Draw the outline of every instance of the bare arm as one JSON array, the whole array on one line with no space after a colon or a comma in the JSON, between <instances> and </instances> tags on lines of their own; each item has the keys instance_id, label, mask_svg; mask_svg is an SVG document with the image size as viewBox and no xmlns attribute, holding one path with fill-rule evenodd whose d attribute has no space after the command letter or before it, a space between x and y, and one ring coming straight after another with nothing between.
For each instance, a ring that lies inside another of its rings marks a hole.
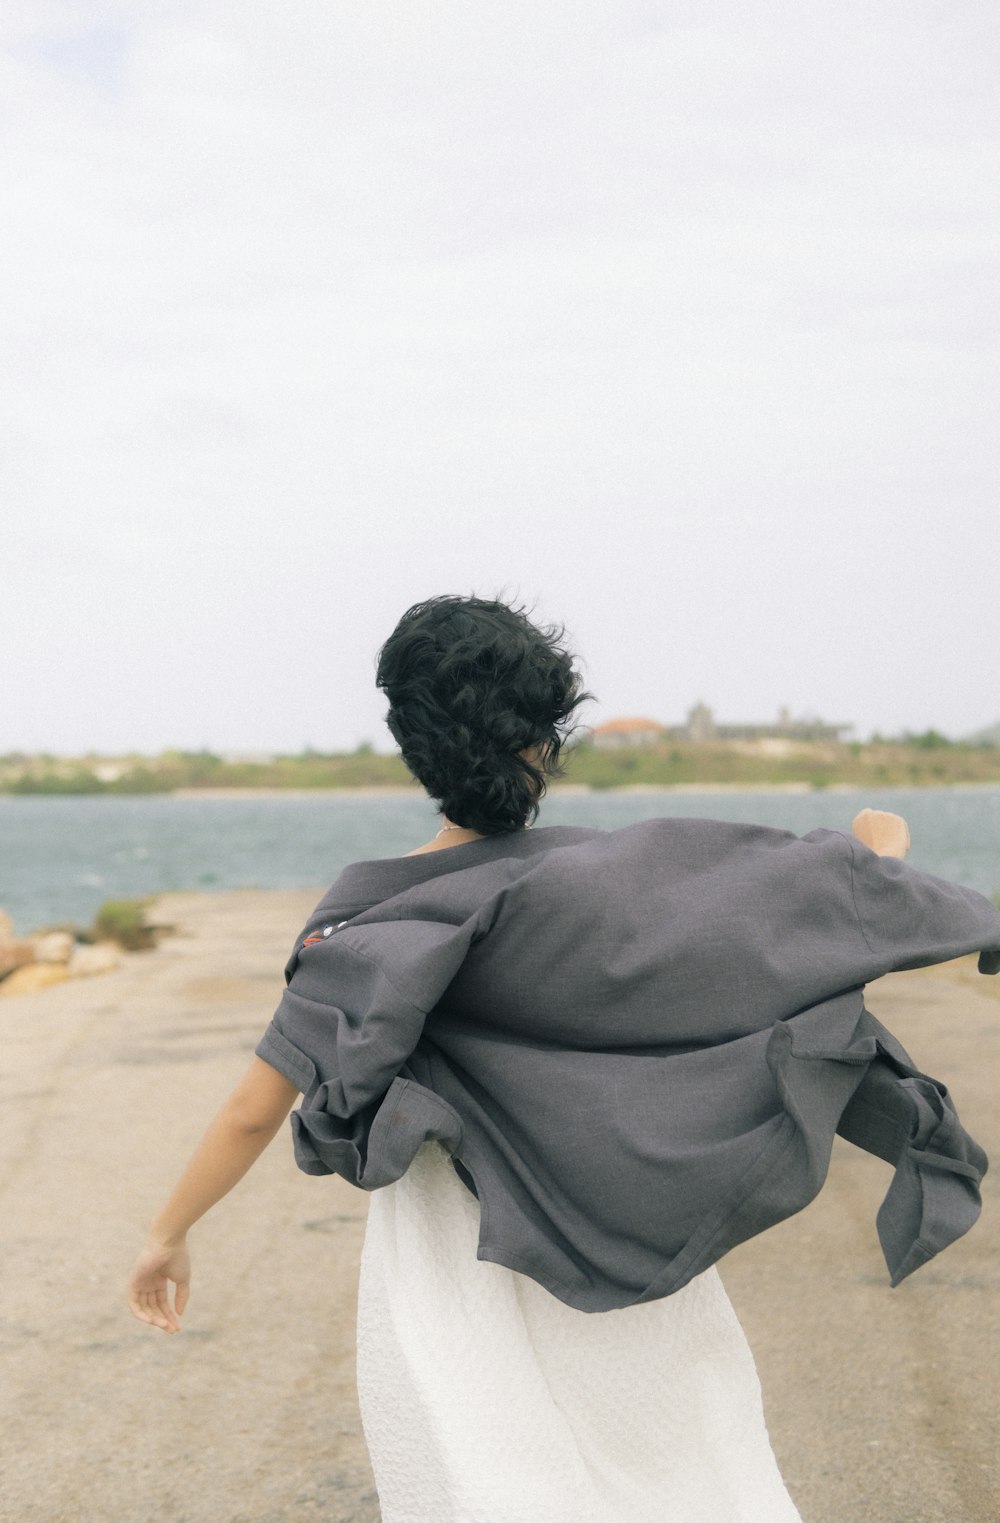
<instances>
[{"instance_id":1,"label":"bare arm","mask_svg":"<svg viewBox=\"0 0 1000 1523\"><path fill-rule=\"evenodd\" d=\"M185 1238L190 1227L237 1184L279 1130L300 1091L272 1067L255 1056L246 1075L230 1095L202 1138L162 1211L153 1220L147 1242L134 1267L128 1286L128 1303L136 1318L169 1332L180 1332L179 1318L187 1304L191 1271ZM170 1306L168 1282L175 1283L174 1306Z\"/></svg>"},{"instance_id":2,"label":"bare arm","mask_svg":"<svg viewBox=\"0 0 1000 1523\"><path fill-rule=\"evenodd\" d=\"M865 808L854 818L852 829L854 836L880 856L905 857L910 845L909 831L905 820L897 814Z\"/></svg>"}]
</instances>

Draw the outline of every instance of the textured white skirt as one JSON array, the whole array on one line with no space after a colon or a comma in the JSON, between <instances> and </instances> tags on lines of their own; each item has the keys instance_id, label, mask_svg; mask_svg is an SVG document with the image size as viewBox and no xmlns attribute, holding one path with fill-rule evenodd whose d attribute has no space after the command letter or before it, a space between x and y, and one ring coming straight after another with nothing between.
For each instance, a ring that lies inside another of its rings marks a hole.
<instances>
[{"instance_id":1,"label":"textured white skirt","mask_svg":"<svg viewBox=\"0 0 1000 1523\"><path fill-rule=\"evenodd\" d=\"M372 1195L362 1259L358 1332L358 1382L362 1418L382 1510L382 1523L801 1523L778 1471L766 1430L755 1363L731 1305L714 1268L668 1299L593 1315L566 1306L528 1277L476 1258L480 1210L438 1143L425 1144L402 1180Z\"/></svg>"}]
</instances>

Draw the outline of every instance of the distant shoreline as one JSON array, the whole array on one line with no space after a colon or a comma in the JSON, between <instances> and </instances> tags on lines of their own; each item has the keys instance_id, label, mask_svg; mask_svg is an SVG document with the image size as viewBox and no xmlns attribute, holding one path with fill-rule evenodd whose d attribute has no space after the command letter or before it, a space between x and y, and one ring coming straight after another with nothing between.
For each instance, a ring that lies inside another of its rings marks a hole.
<instances>
[{"instance_id":1,"label":"distant shoreline","mask_svg":"<svg viewBox=\"0 0 1000 1523\"><path fill-rule=\"evenodd\" d=\"M836 784L824 789L815 789L809 783L789 782L772 784L732 783L637 784L603 788L582 784L555 785L549 788L547 797L618 795L639 796L665 793L712 794L753 792L804 794L812 792L858 791L850 785ZM188 800L211 799L282 798L330 797L337 796L368 797L421 798L420 790L413 788L344 786L340 787L302 789L275 787L223 788L217 789L180 789L156 796Z\"/></svg>"},{"instance_id":2,"label":"distant shoreline","mask_svg":"<svg viewBox=\"0 0 1000 1523\"><path fill-rule=\"evenodd\" d=\"M970 786L1000 787L1000 748L948 742L933 731L907 742L881 741L845 744L768 742L686 742L625 748L580 743L567 753L565 779L554 783L553 791L698 793L807 792L834 788L868 790ZM267 798L337 793L373 798L405 797L420 794L400 756L366 751L349 754L309 754L240 761L206 752L166 752L158 757L98 757L0 756L0 794L22 796L142 796Z\"/></svg>"},{"instance_id":3,"label":"distant shoreline","mask_svg":"<svg viewBox=\"0 0 1000 1523\"><path fill-rule=\"evenodd\" d=\"M873 780L812 783L801 780L777 782L720 782L640 783L603 786L580 783L554 784L546 791L549 798L581 796L732 795L745 794L784 795L833 794L871 794L1000 791L1000 780L988 780L883 782ZM378 785L344 785L305 787L271 785L229 786L129 792L0 792L0 801L77 800L165 799L182 801L329 798L340 797L379 799L427 799L418 786Z\"/></svg>"},{"instance_id":4,"label":"distant shoreline","mask_svg":"<svg viewBox=\"0 0 1000 1523\"><path fill-rule=\"evenodd\" d=\"M690 783L638 784L603 787L575 783L555 784L548 789L547 798L599 795L636 796L666 794L756 794L867 793L1000 790L1000 782L914 783L879 784L838 782L818 786L802 781L772 783L724 783L716 782ZM187 788L156 795L115 795L119 797L161 797L190 800L195 799L304 798L342 796L369 798L421 798L418 787L387 786L349 786L306 788L265 787Z\"/></svg>"}]
</instances>

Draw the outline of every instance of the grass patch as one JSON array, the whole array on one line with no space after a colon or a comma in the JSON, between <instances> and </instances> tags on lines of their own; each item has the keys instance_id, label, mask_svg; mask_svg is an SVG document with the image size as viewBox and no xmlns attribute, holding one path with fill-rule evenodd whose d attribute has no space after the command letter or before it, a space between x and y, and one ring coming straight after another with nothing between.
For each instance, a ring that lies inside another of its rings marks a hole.
<instances>
[{"instance_id":1,"label":"grass patch","mask_svg":"<svg viewBox=\"0 0 1000 1523\"><path fill-rule=\"evenodd\" d=\"M159 928L149 923L147 913L150 902L147 898L106 900L98 910L91 934L95 941L111 940L127 951L147 950L156 946Z\"/></svg>"}]
</instances>

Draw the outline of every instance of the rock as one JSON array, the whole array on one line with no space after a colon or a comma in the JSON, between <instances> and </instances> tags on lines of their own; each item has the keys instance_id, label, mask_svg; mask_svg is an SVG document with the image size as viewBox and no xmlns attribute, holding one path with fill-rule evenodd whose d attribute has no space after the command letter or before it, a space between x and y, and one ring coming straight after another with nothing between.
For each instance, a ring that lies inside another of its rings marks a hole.
<instances>
[{"instance_id":1,"label":"rock","mask_svg":"<svg viewBox=\"0 0 1000 1523\"><path fill-rule=\"evenodd\" d=\"M14 923L12 917L4 910L0 908L0 943L7 942L14 939Z\"/></svg>"},{"instance_id":2,"label":"rock","mask_svg":"<svg viewBox=\"0 0 1000 1523\"><path fill-rule=\"evenodd\" d=\"M77 946L67 965L70 977L90 976L112 971L119 967L122 961L123 953L117 943L108 941L89 945Z\"/></svg>"},{"instance_id":3,"label":"rock","mask_svg":"<svg viewBox=\"0 0 1000 1523\"><path fill-rule=\"evenodd\" d=\"M0 998L34 992L69 979L69 971L66 963L48 962L29 964L19 967L0 983Z\"/></svg>"},{"instance_id":4,"label":"rock","mask_svg":"<svg viewBox=\"0 0 1000 1523\"><path fill-rule=\"evenodd\" d=\"M0 939L0 978L26 964L34 962L35 958L36 943L32 938L6 940Z\"/></svg>"},{"instance_id":5,"label":"rock","mask_svg":"<svg viewBox=\"0 0 1000 1523\"><path fill-rule=\"evenodd\" d=\"M53 964L68 963L74 951L75 941L70 933L62 931L53 931L36 937L34 942L36 962Z\"/></svg>"}]
</instances>

